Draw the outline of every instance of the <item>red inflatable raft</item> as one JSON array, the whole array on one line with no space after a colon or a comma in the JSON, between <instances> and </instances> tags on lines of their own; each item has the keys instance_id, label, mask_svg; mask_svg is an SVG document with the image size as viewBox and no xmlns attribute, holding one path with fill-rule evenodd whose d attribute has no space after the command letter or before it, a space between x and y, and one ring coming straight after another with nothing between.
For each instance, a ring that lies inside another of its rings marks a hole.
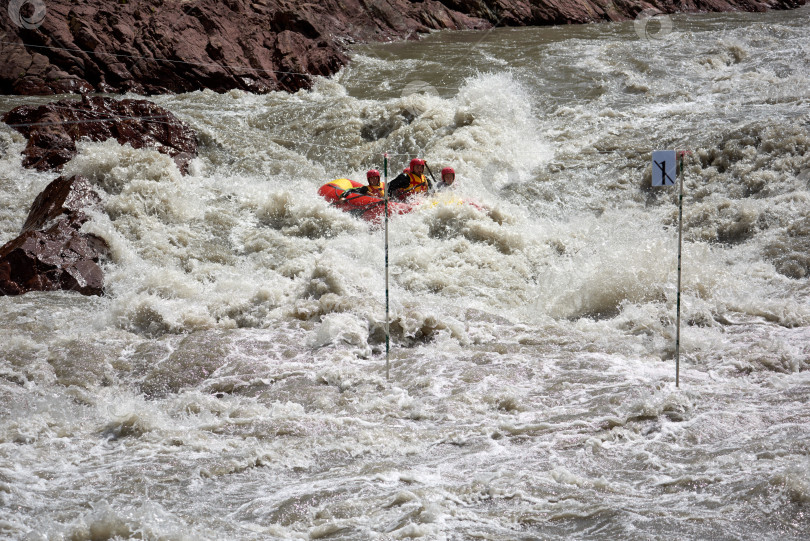
<instances>
[{"instance_id":1,"label":"red inflatable raft","mask_svg":"<svg viewBox=\"0 0 810 541\"><path fill-rule=\"evenodd\" d=\"M320 187L317 193L336 207L371 222L378 222L383 215L385 207L383 199L375 196L351 192L352 189L364 186L352 180L343 178L332 181ZM402 214L412 211L412 206L404 203L388 200L388 215Z\"/></svg>"}]
</instances>

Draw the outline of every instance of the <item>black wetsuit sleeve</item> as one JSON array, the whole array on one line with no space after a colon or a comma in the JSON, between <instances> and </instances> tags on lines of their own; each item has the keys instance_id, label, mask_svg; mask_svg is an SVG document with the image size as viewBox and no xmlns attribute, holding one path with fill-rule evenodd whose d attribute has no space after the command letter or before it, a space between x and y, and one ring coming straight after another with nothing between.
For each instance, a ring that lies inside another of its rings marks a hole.
<instances>
[{"instance_id":1,"label":"black wetsuit sleeve","mask_svg":"<svg viewBox=\"0 0 810 541\"><path fill-rule=\"evenodd\" d=\"M353 188L343 191L339 197L341 199L345 199L351 195L364 195L368 193L368 186L361 186L359 187Z\"/></svg>"},{"instance_id":2,"label":"black wetsuit sleeve","mask_svg":"<svg viewBox=\"0 0 810 541\"><path fill-rule=\"evenodd\" d=\"M388 183L387 189L389 193L393 195L399 190L406 188L410 185L410 181L407 175L401 172L398 176Z\"/></svg>"}]
</instances>

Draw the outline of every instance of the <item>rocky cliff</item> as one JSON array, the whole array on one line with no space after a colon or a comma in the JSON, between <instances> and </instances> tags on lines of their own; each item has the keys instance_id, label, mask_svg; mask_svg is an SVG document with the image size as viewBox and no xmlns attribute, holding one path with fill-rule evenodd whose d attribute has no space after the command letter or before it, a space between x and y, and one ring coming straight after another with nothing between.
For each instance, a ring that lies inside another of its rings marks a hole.
<instances>
[{"instance_id":1,"label":"rocky cliff","mask_svg":"<svg viewBox=\"0 0 810 541\"><path fill-rule=\"evenodd\" d=\"M255 92L304 89L311 84L311 75L332 75L346 63L348 43L414 38L420 33L442 29L482 29L494 26L541 25L632 19L644 10L654 8L666 13L678 12L786 9L804 6L804 0L567 0L325 0L319 2L272 0L9 0L7 13L0 13L0 93L33 95L72 92L134 92L144 94L190 91L205 88L221 91L237 88Z\"/></svg>"}]
</instances>

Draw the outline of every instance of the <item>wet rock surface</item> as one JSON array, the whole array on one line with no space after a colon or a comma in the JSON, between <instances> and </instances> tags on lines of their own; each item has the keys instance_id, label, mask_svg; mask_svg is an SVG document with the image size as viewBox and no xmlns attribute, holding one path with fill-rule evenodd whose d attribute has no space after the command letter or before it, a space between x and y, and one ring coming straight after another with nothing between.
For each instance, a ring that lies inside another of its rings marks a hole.
<instances>
[{"instance_id":1,"label":"wet rock surface","mask_svg":"<svg viewBox=\"0 0 810 541\"><path fill-rule=\"evenodd\" d=\"M73 290L86 295L101 295L103 291L103 274L98 262L107 252L108 248L105 242L99 237L81 232L81 227L89 218L87 212L96 208L101 201L87 179L80 176L74 176L69 178L60 177L51 182L35 200L19 236L0 247L0 295L17 295L33 291Z\"/></svg>"},{"instance_id":2,"label":"wet rock surface","mask_svg":"<svg viewBox=\"0 0 810 541\"><path fill-rule=\"evenodd\" d=\"M421 0L327 0L320 2L297 2L290 0L196 0L182 1L155 0L110 2L105 0L48 0L43 13L18 13L15 19L0 15L0 93L32 95L99 92L133 92L143 94L191 91L206 88L221 92L237 89L260 93L278 89L292 91L311 86L311 75L334 75L348 60L346 44L412 38L431 30L485 29L494 26L547 25L633 19L644 10L654 8L664 13L707 11L758 11L795 8L805 4L805 0L654 0L642 2L615 2L611 0ZM20 10L33 11L33 3L20 3Z\"/></svg>"},{"instance_id":3,"label":"wet rock surface","mask_svg":"<svg viewBox=\"0 0 810 541\"><path fill-rule=\"evenodd\" d=\"M147 100L115 100L110 98L85 96L80 100L62 100L38 107L30 106L20 106L3 115L2 120L28 138L28 143L23 152L23 166L40 170L58 170L77 154L76 141L83 138L95 141L103 141L112 137L122 144L129 144L134 148L153 148L172 157L182 172L187 172L190 161L197 155L197 137L193 130L168 111Z\"/></svg>"}]
</instances>

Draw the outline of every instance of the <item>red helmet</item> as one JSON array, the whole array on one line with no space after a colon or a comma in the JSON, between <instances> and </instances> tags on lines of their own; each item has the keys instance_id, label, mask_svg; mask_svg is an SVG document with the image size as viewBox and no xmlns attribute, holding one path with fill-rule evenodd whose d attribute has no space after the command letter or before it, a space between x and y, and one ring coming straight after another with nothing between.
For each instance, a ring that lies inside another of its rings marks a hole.
<instances>
[{"instance_id":1,"label":"red helmet","mask_svg":"<svg viewBox=\"0 0 810 541\"><path fill-rule=\"evenodd\" d=\"M410 167L407 167L403 169L403 173L408 174L412 171L411 170Z\"/></svg>"},{"instance_id":2,"label":"red helmet","mask_svg":"<svg viewBox=\"0 0 810 541\"><path fill-rule=\"evenodd\" d=\"M379 179L381 175L379 171L375 169L370 169L367 173L367 179L372 179L370 178L375 177Z\"/></svg>"},{"instance_id":3,"label":"red helmet","mask_svg":"<svg viewBox=\"0 0 810 541\"><path fill-rule=\"evenodd\" d=\"M415 158L410 161L409 168L412 171L416 165L420 165L423 166L425 165L425 161L421 159L417 158Z\"/></svg>"},{"instance_id":4,"label":"red helmet","mask_svg":"<svg viewBox=\"0 0 810 541\"><path fill-rule=\"evenodd\" d=\"M449 167L444 167L446 168L442 169L441 174L443 176L446 174L451 174L455 175L455 172L453 168Z\"/></svg>"}]
</instances>

